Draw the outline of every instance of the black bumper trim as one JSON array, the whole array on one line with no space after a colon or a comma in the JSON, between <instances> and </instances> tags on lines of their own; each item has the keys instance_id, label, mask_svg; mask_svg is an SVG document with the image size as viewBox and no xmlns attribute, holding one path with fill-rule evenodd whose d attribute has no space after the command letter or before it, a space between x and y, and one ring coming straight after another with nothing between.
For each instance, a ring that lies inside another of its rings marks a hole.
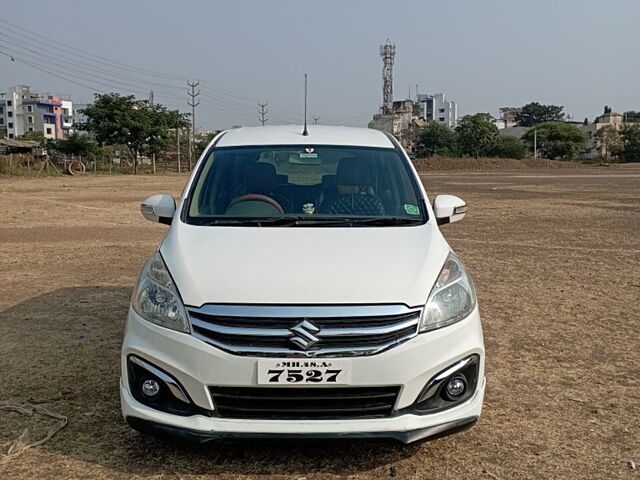
<instances>
[{"instance_id":1,"label":"black bumper trim","mask_svg":"<svg viewBox=\"0 0 640 480\"><path fill-rule=\"evenodd\" d=\"M216 440L255 439L360 439L391 438L406 444L423 439L435 439L462 431L472 427L477 421L479 417L469 417L430 427L408 431L390 432L323 433L312 433L308 434L302 433L290 434L215 432L202 431L168 425L135 417L126 417L127 423L134 429L143 433L163 437L168 437L195 443L203 443Z\"/></svg>"}]
</instances>

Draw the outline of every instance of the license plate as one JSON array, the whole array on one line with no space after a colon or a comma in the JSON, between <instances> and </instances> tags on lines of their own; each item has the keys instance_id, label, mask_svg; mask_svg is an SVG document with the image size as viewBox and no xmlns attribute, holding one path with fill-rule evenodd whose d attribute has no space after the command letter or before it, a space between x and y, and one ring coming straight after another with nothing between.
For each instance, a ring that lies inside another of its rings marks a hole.
<instances>
[{"instance_id":1,"label":"license plate","mask_svg":"<svg viewBox=\"0 0 640 480\"><path fill-rule=\"evenodd\" d=\"M257 367L258 379L258 385L300 385L329 384L333 385L342 384L349 384L351 380L351 361L347 359L308 360L304 359L266 359L258 361Z\"/></svg>"}]
</instances>

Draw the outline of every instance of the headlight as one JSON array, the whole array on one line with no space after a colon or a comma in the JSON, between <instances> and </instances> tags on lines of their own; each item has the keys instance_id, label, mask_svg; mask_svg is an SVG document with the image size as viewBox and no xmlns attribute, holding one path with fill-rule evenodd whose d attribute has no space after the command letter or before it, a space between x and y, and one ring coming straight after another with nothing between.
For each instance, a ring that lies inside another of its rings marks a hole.
<instances>
[{"instance_id":1,"label":"headlight","mask_svg":"<svg viewBox=\"0 0 640 480\"><path fill-rule=\"evenodd\" d=\"M429 296L421 321L420 330L422 332L443 327L461 320L472 312L476 304L476 297L473 283L462 263L454 254L450 253Z\"/></svg>"},{"instance_id":2,"label":"headlight","mask_svg":"<svg viewBox=\"0 0 640 480\"><path fill-rule=\"evenodd\" d=\"M176 287L159 252L155 252L145 264L142 270L132 297L132 305L135 311L142 317L151 322L164 327L188 333L190 329L187 314Z\"/></svg>"}]
</instances>

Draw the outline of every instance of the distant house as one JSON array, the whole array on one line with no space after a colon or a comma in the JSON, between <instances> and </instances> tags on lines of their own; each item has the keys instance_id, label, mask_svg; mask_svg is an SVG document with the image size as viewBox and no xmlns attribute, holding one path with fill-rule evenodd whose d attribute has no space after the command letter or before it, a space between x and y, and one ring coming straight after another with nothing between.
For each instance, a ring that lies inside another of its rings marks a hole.
<instances>
[{"instance_id":1,"label":"distant house","mask_svg":"<svg viewBox=\"0 0 640 480\"><path fill-rule=\"evenodd\" d=\"M445 100L445 93L437 93L434 95L418 94L417 102L419 106L419 117L429 121L433 121L450 128L455 128L457 125L457 106L456 102Z\"/></svg>"},{"instance_id":2,"label":"distant house","mask_svg":"<svg viewBox=\"0 0 640 480\"><path fill-rule=\"evenodd\" d=\"M606 152L606 146L599 141L597 134L599 130L608 126L611 126L617 130L621 129L624 123L622 114L614 112L609 112L596 117L595 122L587 125L581 124L579 126L586 135L586 143L584 151L580 154L580 158L587 159L603 156L607 156L610 152Z\"/></svg>"},{"instance_id":3,"label":"distant house","mask_svg":"<svg viewBox=\"0 0 640 480\"><path fill-rule=\"evenodd\" d=\"M457 103L445 101L445 94L428 95L418 94L417 101L407 99L393 102L391 112L385 114L381 108L381 113L374 115L373 119L369 122L368 127L386 132L395 136L410 155L415 151L416 131L430 122L435 122L453 129L457 124Z\"/></svg>"},{"instance_id":4,"label":"distant house","mask_svg":"<svg viewBox=\"0 0 640 480\"><path fill-rule=\"evenodd\" d=\"M58 96L49 95L45 97L31 91L31 87L24 85L18 85L9 89L4 93L0 93L0 136L9 139L13 139L30 132L42 132L45 138L56 139L63 139L72 131L73 119L73 105L71 101Z\"/></svg>"}]
</instances>

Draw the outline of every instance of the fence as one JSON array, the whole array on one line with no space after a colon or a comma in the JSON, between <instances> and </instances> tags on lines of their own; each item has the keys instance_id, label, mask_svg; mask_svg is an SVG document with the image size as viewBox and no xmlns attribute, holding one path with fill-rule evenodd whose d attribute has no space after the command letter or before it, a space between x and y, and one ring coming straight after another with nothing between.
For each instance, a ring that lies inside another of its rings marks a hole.
<instances>
[{"instance_id":1,"label":"fence","mask_svg":"<svg viewBox=\"0 0 640 480\"><path fill-rule=\"evenodd\" d=\"M14 154L0 155L0 175L11 176L60 175L66 174L83 175L98 174L133 174L133 163L131 158L122 157L86 156L38 156L31 154ZM155 173L182 173L189 171L188 160L184 154L178 159L177 153L169 152L156 155ZM154 173L153 162L151 158L143 157L138 160L137 173Z\"/></svg>"}]
</instances>

